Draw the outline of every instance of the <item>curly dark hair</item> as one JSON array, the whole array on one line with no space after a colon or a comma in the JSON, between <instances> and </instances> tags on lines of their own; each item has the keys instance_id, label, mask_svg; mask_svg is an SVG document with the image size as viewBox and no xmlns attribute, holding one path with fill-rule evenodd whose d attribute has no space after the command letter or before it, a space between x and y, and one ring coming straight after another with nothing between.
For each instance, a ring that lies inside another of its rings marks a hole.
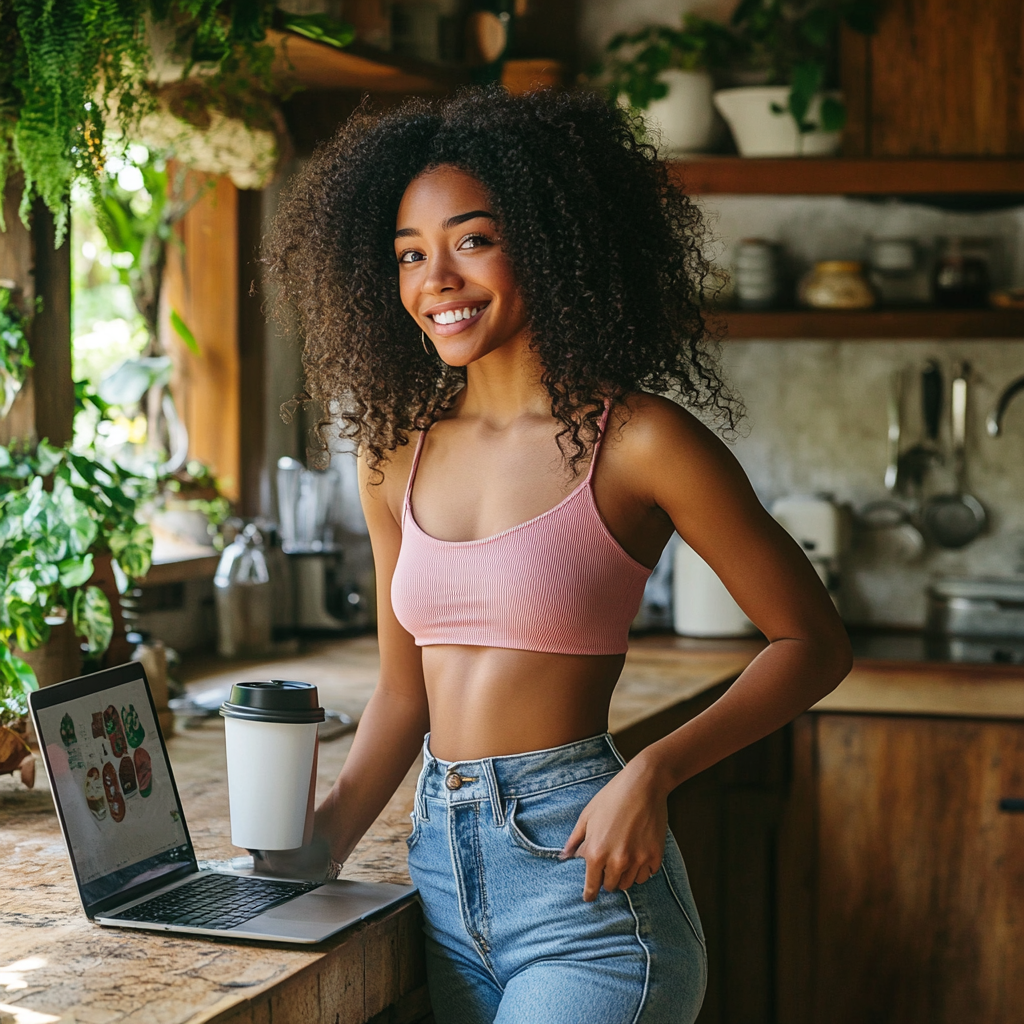
<instances>
[{"instance_id":1,"label":"curly dark hair","mask_svg":"<svg viewBox=\"0 0 1024 1024\"><path fill-rule=\"evenodd\" d=\"M554 417L563 423L557 441L573 470L589 448L603 402L642 390L667 394L732 432L743 410L719 375L716 341L707 330L699 305L711 271L702 249L702 221L697 207L671 181L653 146L641 141L630 116L591 93L542 91L519 97L491 88L470 90L440 103L414 99L380 115L363 106L318 150L290 186L263 249L263 260L279 285L276 302L296 306L304 339L305 395L320 404L325 416L314 433L324 447L323 428L333 422L364 451L370 466L377 469L397 447L441 416L464 385L466 371L441 364L421 346L420 328L401 304L393 242L398 206L409 183L425 170L450 164L478 178L491 197L506 252L516 273Z\"/></svg>"}]
</instances>

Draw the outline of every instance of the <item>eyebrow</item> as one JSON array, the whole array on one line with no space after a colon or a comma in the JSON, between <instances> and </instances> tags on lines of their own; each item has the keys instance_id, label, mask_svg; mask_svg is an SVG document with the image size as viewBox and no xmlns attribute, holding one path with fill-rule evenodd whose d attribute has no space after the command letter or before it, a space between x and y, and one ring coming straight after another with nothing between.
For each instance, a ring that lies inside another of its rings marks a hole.
<instances>
[{"instance_id":1,"label":"eyebrow","mask_svg":"<svg viewBox=\"0 0 1024 1024\"><path fill-rule=\"evenodd\" d=\"M446 231L465 222L478 218L485 218L495 221L494 215L486 210L475 210L453 216L442 222L441 227ZM414 228L404 228L396 231L395 238L419 236L420 232Z\"/></svg>"}]
</instances>

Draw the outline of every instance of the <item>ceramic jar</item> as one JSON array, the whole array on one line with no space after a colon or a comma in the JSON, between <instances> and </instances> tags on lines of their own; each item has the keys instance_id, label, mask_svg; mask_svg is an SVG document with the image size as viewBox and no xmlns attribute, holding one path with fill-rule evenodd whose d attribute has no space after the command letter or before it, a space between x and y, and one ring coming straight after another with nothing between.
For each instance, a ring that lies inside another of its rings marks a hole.
<instances>
[{"instance_id":1,"label":"ceramic jar","mask_svg":"<svg viewBox=\"0 0 1024 1024\"><path fill-rule=\"evenodd\" d=\"M778 251L775 245L763 239L750 238L741 240L736 251L734 274L734 283L737 303L741 309L768 309L776 303L780 291Z\"/></svg>"},{"instance_id":2,"label":"ceramic jar","mask_svg":"<svg viewBox=\"0 0 1024 1024\"><path fill-rule=\"evenodd\" d=\"M875 295L863 272L863 265L859 261L830 260L816 263L814 267L800 282L798 295L801 305L821 309L848 310L867 309L875 306Z\"/></svg>"}]
</instances>

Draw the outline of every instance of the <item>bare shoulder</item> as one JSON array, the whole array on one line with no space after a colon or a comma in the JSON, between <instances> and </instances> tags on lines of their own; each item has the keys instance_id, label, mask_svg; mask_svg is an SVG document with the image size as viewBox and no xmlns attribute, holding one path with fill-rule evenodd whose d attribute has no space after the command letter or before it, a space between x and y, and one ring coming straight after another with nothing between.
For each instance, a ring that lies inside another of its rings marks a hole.
<instances>
[{"instance_id":1,"label":"bare shoulder","mask_svg":"<svg viewBox=\"0 0 1024 1024\"><path fill-rule=\"evenodd\" d=\"M731 459L731 454L722 440L691 413L672 400L644 392L634 392L615 404L611 416L609 441L622 449L623 455L641 464L664 465L666 460L691 459Z\"/></svg>"},{"instance_id":2,"label":"bare shoulder","mask_svg":"<svg viewBox=\"0 0 1024 1024\"><path fill-rule=\"evenodd\" d=\"M412 431L409 436L408 443L397 447L394 451L387 453L386 460L375 467L370 466L366 452L362 453L358 461L358 476L364 509L370 515L372 510L381 511L388 510L396 521L400 521L402 504L419 437L419 431Z\"/></svg>"}]
</instances>

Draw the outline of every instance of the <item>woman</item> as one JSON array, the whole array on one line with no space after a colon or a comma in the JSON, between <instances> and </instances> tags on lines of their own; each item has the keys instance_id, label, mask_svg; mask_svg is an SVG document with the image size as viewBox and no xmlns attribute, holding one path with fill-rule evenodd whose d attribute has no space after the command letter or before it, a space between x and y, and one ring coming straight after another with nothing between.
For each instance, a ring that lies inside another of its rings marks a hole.
<instances>
[{"instance_id":1,"label":"woman","mask_svg":"<svg viewBox=\"0 0 1024 1024\"><path fill-rule=\"evenodd\" d=\"M516 98L493 91L467 94L438 107L413 102L379 118L359 114L321 149L292 189L267 252L271 265L303 321L308 393L326 409L342 409L342 429L360 445L362 498L377 569L381 675L341 775L317 813L317 830L342 862L391 797L423 745L408 863L425 910L430 988L436 1020L461 1024L693 1021L706 985L705 945L681 858L667 826L667 796L681 782L791 720L835 686L849 669L850 649L841 622L806 557L761 507L735 459L712 432L665 393L732 426L737 407L716 373L697 303L705 274L696 209L668 181L651 148L637 142L626 117L589 96L545 94ZM770 642L719 702L624 765L606 732L608 707L646 580L674 529L704 556Z\"/></svg>"}]
</instances>

